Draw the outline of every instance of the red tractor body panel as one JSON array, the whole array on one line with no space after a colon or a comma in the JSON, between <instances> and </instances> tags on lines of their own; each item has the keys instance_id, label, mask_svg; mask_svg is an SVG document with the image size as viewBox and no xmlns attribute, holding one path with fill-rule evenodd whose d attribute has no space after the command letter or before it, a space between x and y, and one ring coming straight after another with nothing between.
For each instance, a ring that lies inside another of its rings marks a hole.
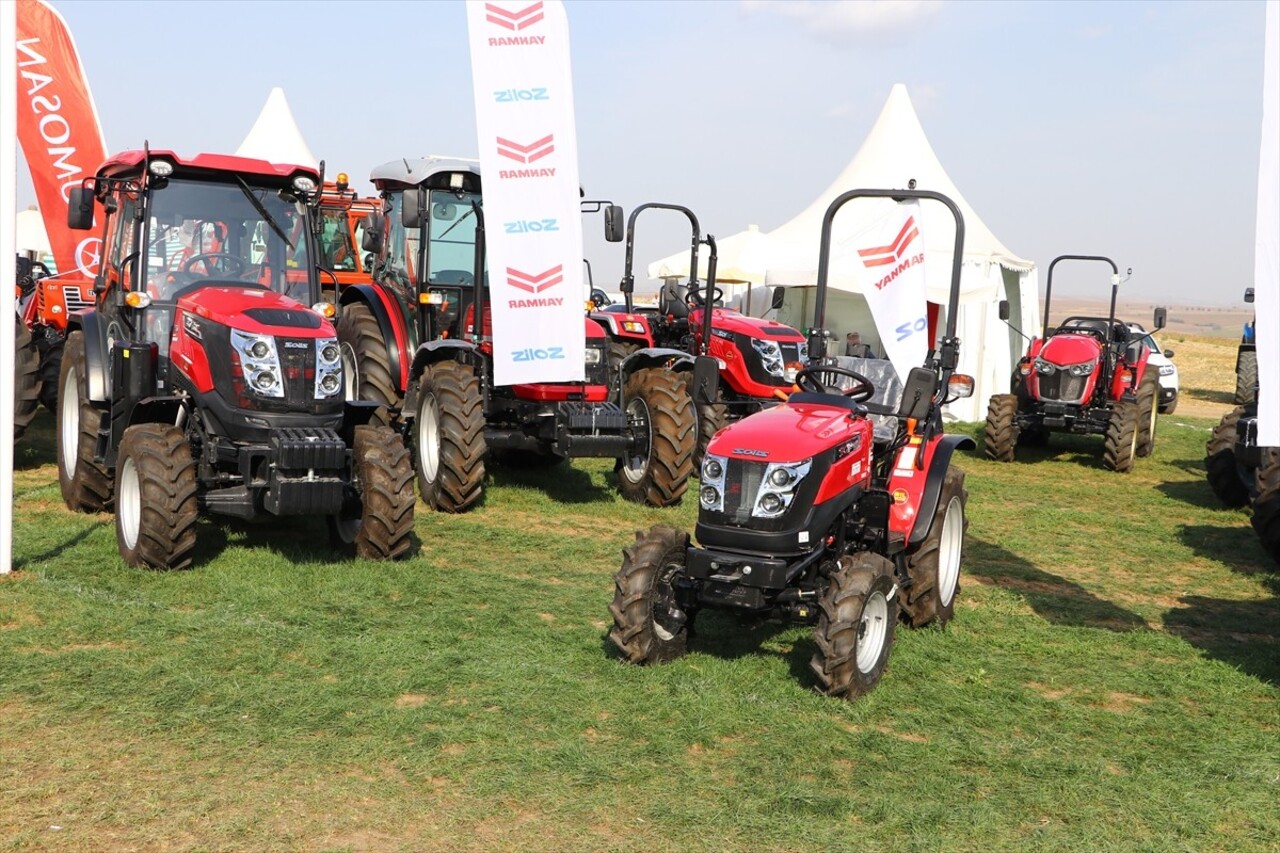
<instances>
[{"instance_id":1,"label":"red tractor body panel","mask_svg":"<svg viewBox=\"0 0 1280 853\"><path fill-rule=\"evenodd\" d=\"M779 387L790 387L790 383L782 377L771 376L769 383L752 376L747 361L747 356L759 359L759 354L743 352L741 348L743 338L793 344L798 346L806 343L804 336L794 329L778 322L744 315L732 309L715 308L712 313L712 333L709 354L722 362L721 378L732 392L743 397L773 400ZM702 308L690 311L689 324L693 333L695 345L701 345L703 314ZM797 371L801 364L783 365Z\"/></svg>"}]
</instances>

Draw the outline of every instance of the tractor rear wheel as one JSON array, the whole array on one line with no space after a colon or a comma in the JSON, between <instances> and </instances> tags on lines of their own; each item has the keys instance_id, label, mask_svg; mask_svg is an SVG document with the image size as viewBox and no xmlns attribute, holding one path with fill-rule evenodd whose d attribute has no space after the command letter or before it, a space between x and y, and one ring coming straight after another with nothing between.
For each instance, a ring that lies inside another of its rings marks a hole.
<instances>
[{"instance_id":1,"label":"tractor rear wheel","mask_svg":"<svg viewBox=\"0 0 1280 853\"><path fill-rule=\"evenodd\" d=\"M893 643L898 607L892 563L881 555L867 551L841 557L839 565L819 599L819 615L815 633L816 650L810 665L818 679L820 690L825 694L852 700L868 692L878 684L885 670Z\"/></svg>"},{"instance_id":2,"label":"tractor rear wheel","mask_svg":"<svg viewBox=\"0 0 1280 853\"><path fill-rule=\"evenodd\" d=\"M1104 438L1104 468L1120 473L1127 473L1132 470L1136 456L1141 428L1139 419L1141 414L1139 401L1118 400L1113 405Z\"/></svg>"},{"instance_id":3,"label":"tractor rear wheel","mask_svg":"<svg viewBox=\"0 0 1280 853\"><path fill-rule=\"evenodd\" d=\"M57 445L57 459L61 494L68 508L81 512L99 512L111 508L113 485L111 473L94 458L101 412L88 400L86 364L83 334L76 330L68 336L60 369L57 417L58 424Z\"/></svg>"},{"instance_id":4,"label":"tractor rear wheel","mask_svg":"<svg viewBox=\"0 0 1280 853\"><path fill-rule=\"evenodd\" d=\"M623 458L617 472L620 493L628 500L657 507L665 507L678 503L685 492L692 471L697 425L694 407L682 379L664 368L647 368L636 371L625 383L623 405L628 417L628 423L636 442L634 449Z\"/></svg>"},{"instance_id":5,"label":"tractor rear wheel","mask_svg":"<svg viewBox=\"0 0 1280 853\"><path fill-rule=\"evenodd\" d=\"M954 466L948 466L928 535L917 551L908 557L907 568L912 582L899 600L904 620L910 627L917 628L936 622L941 627L954 617L955 597L960 588L959 579L963 553L964 539L968 524L965 508L967 503L964 471Z\"/></svg>"},{"instance_id":6,"label":"tractor rear wheel","mask_svg":"<svg viewBox=\"0 0 1280 853\"><path fill-rule=\"evenodd\" d=\"M1280 566L1280 450L1269 448L1264 452L1262 462L1257 472L1258 493L1253 508L1252 524L1264 548L1276 563Z\"/></svg>"},{"instance_id":7,"label":"tractor rear wheel","mask_svg":"<svg viewBox=\"0 0 1280 853\"><path fill-rule=\"evenodd\" d=\"M21 319L15 315L15 360L14 391L14 441L21 437L35 416L39 401L39 376L40 366L38 353L32 341L31 333Z\"/></svg>"},{"instance_id":8,"label":"tractor rear wheel","mask_svg":"<svg viewBox=\"0 0 1280 853\"><path fill-rule=\"evenodd\" d=\"M1234 405L1246 405L1256 402L1258 385L1257 360L1256 350L1244 350L1238 352L1236 370L1236 384L1234 398Z\"/></svg>"},{"instance_id":9,"label":"tractor rear wheel","mask_svg":"<svg viewBox=\"0 0 1280 853\"><path fill-rule=\"evenodd\" d=\"M363 302L354 302L343 306L336 327L342 361L346 400L369 401L388 408L398 408L404 400L397 389L398 382L392 373L390 347L396 345L395 340L387 341L372 311ZM389 419L387 411L380 409L373 420L378 423L387 423Z\"/></svg>"},{"instance_id":10,"label":"tractor rear wheel","mask_svg":"<svg viewBox=\"0 0 1280 853\"><path fill-rule=\"evenodd\" d=\"M181 429L167 424L145 423L127 428L120 442L116 500L116 528L119 553L128 566L165 571L183 569L190 565L196 542L196 525L198 514L196 468L187 439Z\"/></svg>"},{"instance_id":11,"label":"tractor rear wheel","mask_svg":"<svg viewBox=\"0 0 1280 853\"><path fill-rule=\"evenodd\" d=\"M383 560L402 559L410 554L415 498L412 483L414 473L410 454L399 433L383 425L365 425L354 428L352 482L359 501L349 501L343 512L330 518L331 541L340 550L353 550L358 557Z\"/></svg>"},{"instance_id":12,"label":"tractor rear wheel","mask_svg":"<svg viewBox=\"0 0 1280 853\"><path fill-rule=\"evenodd\" d=\"M1013 394L997 394L990 398L985 428L984 449L988 459L1003 462L1012 462L1015 458L1015 449L1018 442L1019 432L1016 422L1016 416L1018 409L1018 397Z\"/></svg>"},{"instance_id":13,"label":"tractor rear wheel","mask_svg":"<svg viewBox=\"0 0 1280 853\"><path fill-rule=\"evenodd\" d=\"M1222 503L1228 507L1237 508L1247 505L1250 499L1249 485L1242 475L1241 467L1237 462L1235 452L1237 436L1237 423L1244 412L1244 406L1239 406L1226 414L1214 429L1206 445L1205 467L1210 488Z\"/></svg>"},{"instance_id":14,"label":"tractor rear wheel","mask_svg":"<svg viewBox=\"0 0 1280 853\"><path fill-rule=\"evenodd\" d=\"M59 340L45 345L39 355L39 395L40 403L51 413L56 415L57 411L56 404L57 400L58 382L61 361L63 357L63 341Z\"/></svg>"},{"instance_id":15,"label":"tractor rear wheel","mask_svg":"<svg viewBox=\"0 0 1280 853\"><path fill-rule=\"evenodd\" d=\"M1138 390L1139 416L1139 434L1136 452L1139 457L1148 456L1155 450L1160 388L1157 371L1148 364Z\"/></svg>"},{"instance_id":16,"label":"tractor rear wheel","mask_svg":"<svg viewBox=\"0 0 1280 853\"><path fill-rule=\"evenodd\" d=\"M625 359L641 347L637 344L633 344L611 339L609 343L607 353L609 372L609 385L611 394L615 396L619 390L618 383L620 375L619 370L620 366Z\"/></svg>"},{"instance_id":17,"label":"tractor rear wheel","mask_svg":"<svg viewBox=\"0 0 1280 853\"><path fill-rule=\"evenodd\" d=\"M623 551L623 562L615 577L615 596L609 608L615 622L608 638L632 664L651 664L669 661L686 654L694 614L680 611L674 593L674 580L685 571L685 553L690 541L687 534L669 526L657 525L645 533L637 532L635 542Z\"/></svg>"},{"instance_id":18,"label":"tractor rear wheel","mask_svg":"<svg viewBox=\"0 0 1280 853\"><path fill-rule=\"evenodd\" d=\"M694 408L697 426L695 447L693 459L693 474L699 475L706 449L714 435L728 424L728 408L724 401L722 392L718 391L716 402L712 404L695 404ZM694 384L692 371L681 373L686 387L685 392L692 402Z\"/></svg>"},{"instance_id":19,"label":"tractor rear wheel","mask_svg":"<svg viewBox=\"0 0 1280 853\"><path fill-rule=\"evenodd\" d=\"M457 361L445 360L427 366L419 378L414 427L414 464L423 501L431 508L447 512L463 512L479 501L483 493L487 447L484 434L484 405L479 382L472 367Z\"/></svg>"}]
</instances>

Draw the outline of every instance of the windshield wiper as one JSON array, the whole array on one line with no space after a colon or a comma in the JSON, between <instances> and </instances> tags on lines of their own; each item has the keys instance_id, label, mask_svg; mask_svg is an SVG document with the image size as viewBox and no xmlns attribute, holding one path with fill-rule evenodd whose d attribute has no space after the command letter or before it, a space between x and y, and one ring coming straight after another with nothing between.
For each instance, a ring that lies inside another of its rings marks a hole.
<instances>
[{"instance_id":1,"label":"windshield wiper","mask_svg":"<svg viewBox=\"0 0 1280 853\"><path fill-rule=\"evenodd\" d=\"M273 230L288 246L290 251L294 250L295 246L244 180L238 174L234 176L243 193L253 206L256 211Z\"/></svg>"},{"instance_id":2,"label":"windshield wiper","mask_svg":"<svg viewBox=\"0 0 1280 853\"><path fill-rule=\"evenodd\" d=\"M473 206L469 209L436 239L442 240L445 237L456 227L475 212L474 201Z\"/></svg>"}]
</instances>

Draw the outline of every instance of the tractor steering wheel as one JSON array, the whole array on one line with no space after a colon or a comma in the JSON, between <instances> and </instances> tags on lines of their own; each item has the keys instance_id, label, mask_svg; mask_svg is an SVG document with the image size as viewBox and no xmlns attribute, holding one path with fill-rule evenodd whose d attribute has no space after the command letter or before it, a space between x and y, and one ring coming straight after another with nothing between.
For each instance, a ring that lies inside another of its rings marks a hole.
<instances>
[{"instance_id":1,"label":"tractor steering wheel","mask_svg":"<svg viewBox=\"0 0 1280 853\"><path fill-rule=\"evenodd\" d=\"M705 304L702 294L703 290L690 288L685 295L685 302L691 308L702 308ZM712 305L721 302L723 298L723 292L720 288L712 286Z\"/></svg>"},{"instance_id":2,"label":"tractor steering wheel","mask_svg":"<svg viewBox=\"0 0 1280 853\"><path fill-rule=\"evenodd\" d=\"M219 252L208 252L194 255L188 258L181 266L181 272L192 274L191 267L198 262L204 262L207 276L220 275L233 275L238 278L249 268L247 262L237 255ZM221 264L214 265L210 261L215 259L234 262L237 268L234 273L220 269Z\"/></svg>"},{"instance_id":3,"label":"tractor steering wheel","mask_svg":"<svg viewBox=\"0 0 1280 853\"><path fill-rule=\"evenodd\" d=\"M863 402L870 399L875 393L874 385L870 379L854 371L834 366L818 366L802 369L795 377L796 384L803 390L815 393L832 394L840 394L850 398L856 402ZM829 385L817 377L825 377L830 375L843 376L854 380L856 384L847 389L841 390L837 385Z\"/></svg>"}]
</instances>

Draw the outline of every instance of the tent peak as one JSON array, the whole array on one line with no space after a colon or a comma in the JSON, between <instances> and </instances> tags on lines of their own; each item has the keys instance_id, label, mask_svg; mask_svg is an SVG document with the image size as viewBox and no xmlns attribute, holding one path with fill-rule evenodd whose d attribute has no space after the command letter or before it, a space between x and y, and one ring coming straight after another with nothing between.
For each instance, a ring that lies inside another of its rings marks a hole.
<instances>
[{"instance_id":1,"label":"tent peak","mask_svg":"<svg viewBox=\"0 0 1280 853\"><path fill-rule=\"evenodd\" d=\"M255 158L275 163L286 163L318 167L318 161L305 141L293 115L282 87L277 86L272 88L256 121L235 153L239 156Z\"/></svg>"}]
</instances>

